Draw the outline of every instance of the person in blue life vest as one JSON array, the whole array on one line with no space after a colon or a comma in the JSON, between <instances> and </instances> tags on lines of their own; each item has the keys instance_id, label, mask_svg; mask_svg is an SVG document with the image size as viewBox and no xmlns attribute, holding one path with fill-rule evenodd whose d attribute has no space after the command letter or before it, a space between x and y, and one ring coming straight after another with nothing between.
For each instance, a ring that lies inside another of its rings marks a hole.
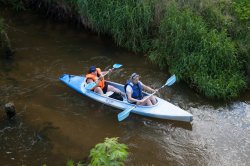
<instances>
[{"instance_id":1,"label":"person in blue life vest","mask_svg":"<svg viewBox=\"0 0 250 166\"><path fill-rule=\"evenodd\" d=\"M146 97L148 96L143 96L142 91L143 90L145 90L154 93L156 90L153 89L148 86L144 85L141 81L139 81L140 76L136 73L133 73L130 77L130 78L125 85L125 87L124 87L128 102L132 103L132 104L148 106L154 105L158 102L157 101L154 95L149 98Z\"/></svg>"},{"instance_id":2,"label":"person in blue life vest","mask_svg":"<svg viewBox=\"0 0 250 166\"><path fill-rule=\"evenodd\" d=\"M121 95L126 95L118 89L111 85L107 85L106 80L105 82L103 74L104 75L108 72L112 72L112 69L109 69L109 71L101 71L101 69L99 68L94 67L96 66L91 66L88 71L88 72L85 77L87 78L85 80L87 84L92 83L90 82L94 82L97 84L91 90L101 95L103 95L107 93L109 91L111 91Z\"/></svg>"}]
</instances>

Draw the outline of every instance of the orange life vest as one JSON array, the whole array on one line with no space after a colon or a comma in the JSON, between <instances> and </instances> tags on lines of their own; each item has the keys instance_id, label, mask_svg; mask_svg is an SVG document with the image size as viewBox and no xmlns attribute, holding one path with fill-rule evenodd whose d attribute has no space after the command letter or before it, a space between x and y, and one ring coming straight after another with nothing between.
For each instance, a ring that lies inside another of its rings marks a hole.
<instances>
[{"instance_id":1,"label":"orange life vest","mask_svg":"<svg viewBox=\"0 0 250 166\"><path fill-rule=\"evenodd\" d=\"M85 78L86 76L86 82L87 80L88 79L92 79L95 83L97 81L99 77L97 77L101 75L101 69L100 68L96 68L97 72L97 74L98 76L95 75L91 73L87 74L86 74ZM105 82L104 77L98 84L98 86L102 89L103 89L105 85Z\"/></svg>"}]
</instances>

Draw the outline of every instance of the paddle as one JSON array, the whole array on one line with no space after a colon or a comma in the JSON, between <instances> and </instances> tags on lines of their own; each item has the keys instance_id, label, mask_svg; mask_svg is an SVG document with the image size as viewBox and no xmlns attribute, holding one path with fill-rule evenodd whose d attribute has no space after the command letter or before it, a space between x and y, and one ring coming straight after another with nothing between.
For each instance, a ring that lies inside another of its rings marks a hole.
<instances>
[{"instance_id":1,"label":"paddle","mask_svg":"<svg viewBox=\"0 0 250 166\"><path fill-rule=\"evenodd\" d=\"M172 75L163 86L162 86L153 93L146 97L144 100L147 100L149 98L161 89L165 87L166 86L170 86L176 82L176 76L174 75ZM131 111L137 107L137 105L134 105L133 107L125 109L125 110L118 114L118 121L121 121L128 117Z\"/></svg>"},{"instance_id":2,"label":"paddle","mask_svg":"<svg viewBox=\"0 0 250 166\"><path fill-rule=\"evenodd\" d=\"M87 89L92 89L95 85L96 87L96 82L92 82L88 84L84 87ZM123 64L114 64L112 70L120 68L122 65ZM103 75L103 77L109 73L111 71L109 71Z\"/></svg>"}]
</instances>

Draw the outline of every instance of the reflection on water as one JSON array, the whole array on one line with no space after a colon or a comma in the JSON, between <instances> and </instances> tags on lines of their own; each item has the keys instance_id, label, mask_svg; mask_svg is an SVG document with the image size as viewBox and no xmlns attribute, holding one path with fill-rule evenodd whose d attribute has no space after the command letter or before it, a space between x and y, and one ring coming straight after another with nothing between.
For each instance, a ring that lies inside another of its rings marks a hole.
<instances>
[{"instance_id":1,"label":"reflection on water","mask_svg":"<svg viewBox=\"0 0 250 166\"><path fill-rule=\"evenodd\" d=\"M2 105L10 101L15 103L17 110L17 118L11 121L7 120L2 110L0 116L0 160L3 165L65 165L68 158L76 161L83 160L88 156L91 148L96 144L103 141L105 137L120 137L120 142L128 145L130 155L125 165L249 165L250 143L250 99L248 91L240 100L229 103L212 102L203 98L190 89L183 83L179 82L172 86L164 89L157 95L186 110L194 115L194 121L190 123L153 119L131 114L129 118L119 124L117 120L117 114L119 110L101 104L91 100L77 93L57 80L64 73L83 75L92 64L108 70L115 63L123 64L122 68L114 72L106 78L123 84L132 72L137 72L142 76L141 81L155 88L162 86L166 81L170 74L160 70L149 62L145 57L136 55L116 47L110 40L63 23L56 23L28 11L17 15L1 9L0 13L5 17L10 28L9 33L16 53L13 60L9 61L1 59L0 68L0 104Z\"/></svg>"}]
</instances>

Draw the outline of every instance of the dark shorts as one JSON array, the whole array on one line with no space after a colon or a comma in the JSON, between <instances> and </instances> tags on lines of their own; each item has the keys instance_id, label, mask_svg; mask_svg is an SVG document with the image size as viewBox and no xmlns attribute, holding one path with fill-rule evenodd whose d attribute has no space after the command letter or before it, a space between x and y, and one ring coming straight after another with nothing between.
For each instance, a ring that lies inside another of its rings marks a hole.
<instances>
[{"instance_id":1,"label":"dark shorts","mask_svg":"<svg viewBox=\"0 0 250 166\"><path fill-rule=\"evenodd\" d=\"M102 89L104 94L106 94L107 90L108 90L108 86L106 82L104 83L105 85L103 89Z\"/></svg>"},{"instance_id":2,"label":"dark shorts","mask_svg":"<svg viewBox=\"0 0 250 166\"><path fill-rule=\"evenodd\" d=\"M130 102L128 99L128 103L132 104L136 104L138 102ZM141 100L143 98L143 94L141 98L137 98L137 100Z\"/></svg>"},{"instance_id":3,"label":"dark shorts","mask_svg":"<svg viewBox=\"0 0 250 166\"><path fill-rule=\"evenodd\" d=\"M133 102L127 101L131 104L136 104L136 102Z\"/></svg>"}]
</instances>

